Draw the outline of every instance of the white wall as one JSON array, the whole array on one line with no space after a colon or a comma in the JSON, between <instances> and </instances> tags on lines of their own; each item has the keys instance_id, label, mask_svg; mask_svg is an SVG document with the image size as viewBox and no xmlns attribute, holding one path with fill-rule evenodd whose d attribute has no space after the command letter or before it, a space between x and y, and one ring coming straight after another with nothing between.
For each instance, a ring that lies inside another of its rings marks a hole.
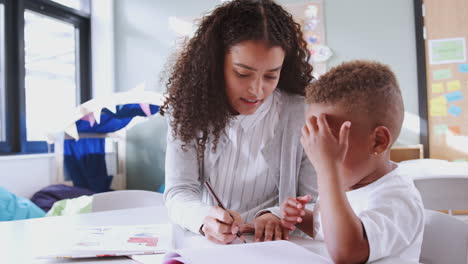
<instances>
[{"instance_id":1,"label":"white wall","mask_svg":"<svg viewBox=\"0 0 468 264\"><path fill-rule=\"evenodd\" d=\"M91 3L91 10L92 14L91 19L91 28L92 72L92 85L93 89L92 96L94 98L100 98L115 91L115 63L114 59L115 55L114 40L114 0L93 0Z\"/></svg>"},{"instance_id":2,"label":"white wall","mask_svg":"<svg viewBox=\"0 0 468 264\"><path fill-rule=\"evenodd\" d=\"M52 180L54 169L54 163L53 154L41 154L37 155L30 155L14 156L0 157L0 169L1 173L0 178L0 185L10 191L20 196L29 198L36 192L42 188L50 184Z\"/></svg>"},{"instance_id":3,"label":"white wall","mask_svg":"<svg viewBox=\"0 0 468 264\"><path fill-rule=\"evenodd\" d=\"M115 37L116 85L117 91L126 91L144 83L146 90L163 91L164 87L160 85L160 76L168 57L173 50L176 38L175 33L169 29L169 18L173 16L184 17L199 17L221 1L212 0L192 1L176 0L172 1L160 0L120 0L115 2ZM127 185L129 189L136 189L157 190L163 182L164 173L166 130L167 130L166 121L160 116L155 116L151 120L136 126L128 132L127 149Z\"/></svg>"},{"instance_id":4,"label":"white wall","mask_svg":"<svg viewBox=\"0 0 468 264\"><path fill-rule=\"evenodd\" d=\"M326 23L328 44L336 54L329 63L330 67L351 59L367 59L376 60L389 65L395 73L401 87L406 113L402 131L397 144L405 145L418 144L420 130L418 112L419 107L418 98L416 50L413 1L403 0L381 1L377 0L355 0L351 1L331 0L326 0Z\"/></svg>"},{"instance_id":5,"label":"white wall","mask_svg":"<svg viewBox=\"0 0 468 264\"><path fill-rule=\"evenodd\" d=\"M27 198L31 198L34 193L47 186L53 184L57 184L56 177L56 166L54 154L33 154L31 155L16 155L0 157L0 186L3 187L17 195ZM113 153L106 153L106 162L108 174L116 176L117 175L117 164L116 155ZM120 189L121 179L118 178L114 178L111 188Z\"/></svg>"}]
</instances>

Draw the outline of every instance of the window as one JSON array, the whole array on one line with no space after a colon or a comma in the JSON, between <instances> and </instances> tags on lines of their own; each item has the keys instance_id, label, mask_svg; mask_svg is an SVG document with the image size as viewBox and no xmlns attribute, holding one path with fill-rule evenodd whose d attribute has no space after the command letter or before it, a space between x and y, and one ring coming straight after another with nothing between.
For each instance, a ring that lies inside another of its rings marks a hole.
<instances>
[{"instance_id":1,"label":"window","mask_svg":"<svg viewBox=\"0 0 468 264\"><path fill-rule=\"evenodd\" d=\"M64 114L77 105L90 99L91 84L90 73L90 19L86 10L89 6L89 0L63 0L59 1L45 0L0 0L0 3L4 3L7 16L4 21L7 36L5 50L7 57L6 69L0 63L0 74L6 71L7 80L0 102L0 110L4 109L0 121L4 121L3 130L0 134L0 142L0 153L4 154L25 153L36 153L47 152L47 134L56 121L64 119ZM0 59L4 57L0 53Z\"/></svg>"},{"instance_id":2,"label":"window","mask_svg":"<svg viewBox=\"0 0 468 264\"><path fill-rule=\"evenodd\" d=\"M77 90L76 65L76 36L73 24L68 23L33 12L26 10L24 14L25 22L24 30L25 54L25 89L27 141L45 141L49 126L48 121L59 120L63 120L61 109L66 109L72 106L79 104Z\"/></svg>"},{"instance_id":3,"label":"window","mask_svg":"<svg viewBox=\"0 0 468 264\"><path fill-rule=\"evenodd\" d=\"M85 11L83 12L89 13L90 9L89 5L89 1L85 0L53 0L53 1L65 6L78 10Z\"/></svg>"}]
</instances>

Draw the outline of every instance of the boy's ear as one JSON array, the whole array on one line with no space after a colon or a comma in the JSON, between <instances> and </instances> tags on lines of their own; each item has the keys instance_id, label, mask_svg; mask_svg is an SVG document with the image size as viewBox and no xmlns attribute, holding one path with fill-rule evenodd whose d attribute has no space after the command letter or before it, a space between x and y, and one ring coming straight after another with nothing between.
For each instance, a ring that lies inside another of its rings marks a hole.
<instances>
[{"instance_id":1,"label":"boy's ear","mask_svg":"<svg viewBox=\"0 0 468 264\"><path fill-rule=\"evenodd\" d=\"M388 128L384 126L380 126L374 129L374 140L373 153L378 154L380 154L384 152L390 147L392 139L391 134Z\"/></svg>"}]
</instances>

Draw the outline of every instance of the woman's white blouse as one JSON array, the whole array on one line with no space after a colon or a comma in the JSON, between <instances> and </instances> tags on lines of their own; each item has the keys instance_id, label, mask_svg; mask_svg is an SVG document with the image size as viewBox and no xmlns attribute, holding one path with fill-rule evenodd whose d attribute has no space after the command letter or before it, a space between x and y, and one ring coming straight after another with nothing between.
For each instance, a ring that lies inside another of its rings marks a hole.
<instances>
[{"instance_id":1,"label":"woman's white blouse","mask_svg":"<svg viewBox=\"0 0 468 264\"><path fill-rule=\"evenodd\" d=\"M280 110L279 93L274 91L253 115L240 115L230 122L225 134L221 136L220 140L226 140L226 145L215 153L208 151L205 160L205 169L205 176L211 184L217 195L227 208L239 212L245 221L250 221L260 210L274 206L278 200L278 186L271 179L273 173L266 162L261 152L266 143L273 137L274 128L278 119L278 114ZM204 190L202 201L211 205L215 204L209 194Z\"/></svg>"},{"instance_id":2,"label":"woman's white blouse","mask_svg":"<svg viewBox=\"0 0 468 264\"><path fill-rule=\"evenodd\" d=\"M304 124L305 112L304 97L287 93L277 89L259 108L253 115L240 115L230 122L219 140L216 152L212 151L213 138L209 137L206 146L204 164L205 171L204 178L208 179L226 208L239 212L245 221L251 220L259 213L267 210L279 216L279 204L289 196L293 197L308 194L316 197L316 177L315 172L300 143L301 129ZM173 137L173 130L169 123L167 139L165 181L166 186L164 197L169 216L173 222L193 232L198 232L211 206L216 205L202 184L197 155L197 145L195 139L185 144L179 139Z\"/></svg>"}]
</instances>

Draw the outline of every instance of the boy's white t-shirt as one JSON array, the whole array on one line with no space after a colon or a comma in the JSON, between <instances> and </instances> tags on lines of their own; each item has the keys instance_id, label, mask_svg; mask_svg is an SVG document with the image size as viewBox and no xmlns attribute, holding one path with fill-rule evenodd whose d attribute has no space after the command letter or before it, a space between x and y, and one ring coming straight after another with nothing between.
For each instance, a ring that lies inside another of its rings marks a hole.
<instances>
[{"instance_id":1,"label":"boy's white t-shirt","mask_svg":"<svg viewBox=\"0 0 468 264\"><path fill-rule=\"evenodd\" d=\"M374 261L386 257L395 257L411 261L419 262L419 258L421 249L424 227L424 209L421 197L413 182L411 177L403 172L398 167L376 181L370 184L358 189L346 192L347 198L354 212L360 219L364 227L369 242L370 252L368 262ZM317 210L314 209L314 238L318 240L324 240L320 214L320 208L316 205Z\"/></svg>"}]
</instances>

